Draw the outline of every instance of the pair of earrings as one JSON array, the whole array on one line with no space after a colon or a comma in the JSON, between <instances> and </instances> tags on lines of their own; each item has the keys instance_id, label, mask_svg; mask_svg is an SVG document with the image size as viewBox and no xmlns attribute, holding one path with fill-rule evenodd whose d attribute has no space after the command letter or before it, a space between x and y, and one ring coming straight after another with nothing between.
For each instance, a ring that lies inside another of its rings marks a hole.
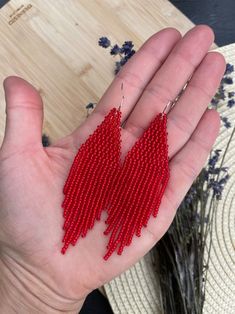
<instances>
[{"instance_id":1,"label":"pair of earrings","mask_svg":"<svg viewBox=\"0 0 235 314\"><path fill-rule=\"evenodd\" d=\"M74 246L80 237L85 237L89 229L93 228L95 222L100 220L102 211L106 210L108 214L105 222L107 226L104 235L110 234L106 254L102 257L106 260L116 251L120 256L125 246L129 246L134 236L140 237L142 228L146 227L151 216L156 217L170 175L167 138L167 116L165 111L169 103L162 113L158 114L127 154L121 165L121 104L118 109L112 108L102 122L79 149L71 167L69 174L64 186L63 191L65 196L62 204L64 220L64 232L62 254L65 253L70 244Z\"/></svg>"}]
</instances>

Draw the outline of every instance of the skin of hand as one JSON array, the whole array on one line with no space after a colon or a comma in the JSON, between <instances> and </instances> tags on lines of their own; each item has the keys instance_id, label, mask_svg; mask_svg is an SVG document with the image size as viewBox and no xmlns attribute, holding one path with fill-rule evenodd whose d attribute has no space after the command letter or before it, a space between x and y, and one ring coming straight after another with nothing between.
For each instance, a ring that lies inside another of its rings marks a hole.
<instances>
[{"instance_id":1,"label":"skin of hand","mask_svg":"<svg viewBox=\"0 0 235 314\"><path fill-rule=\"evenodd\" d=\"M208 51L214 40L214 33L208 26L200 25L190 30L183 38L178 31L172 28L165 29L151 36L127 63L114 79L91 115L71 134L44 148L41 142L43 115L43 104L38 92L34 87L24 80L15 76L7 77L3 82L6 101L6 127L0 154L0 305L1 313L78 313L87 295L94 289L109 281L130 267L150 250L169 228L178 207L192 183L203 167L219 131L220 119L216 111L207 109L208 104L215 93L225 70L225 60L221 54ZM113 254L107 262L102 259L108 239L104 234L106 213L103 212L101 221L97 222L92 230L74 247L70 247L64 256L61 253L63 230L63 221L61 205L63 198L62 189L75 155L80 146L97 127L114 104L120 105L120 85L124 83L125 102L122 108L122 120L125 124L122 130L122 151L123 157L147 127L156 114L162 111L167 103L175 98L189 79L188 87L168 115L168 139L171 176L156 219L150 218L147 228L143 228L141 238L133 238L132 246L125 248L122 255Z\"/></svg>"}]
</instances>

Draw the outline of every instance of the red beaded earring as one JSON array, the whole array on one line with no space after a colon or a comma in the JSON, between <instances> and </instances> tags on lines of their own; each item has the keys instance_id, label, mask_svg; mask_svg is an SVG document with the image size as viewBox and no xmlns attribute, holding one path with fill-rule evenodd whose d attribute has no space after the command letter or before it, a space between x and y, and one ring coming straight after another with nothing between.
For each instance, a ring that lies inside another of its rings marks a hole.
<instances>
[{"instance_id":1,"label":"red beaded earring","mask_svg":"<svg viewBox=\"0 0 235 314\"><path fill-rule=\"evenodd\" d=\"M142 228L146 227L151 215L156 217L170 174L169 169L168 153L167 134L167 115L164 113L169 103L162 113L158 114L139 140L135 144L131 150L127 154L122 165L119 169L119 173L115 177L113 187L113 191L111 192L110 205L108 209L108 217L105 223L108 225L104 233L106 235L111 234L108 242L107 249L104 259L107 260L116 249L118 254L121 255L125 246L130 246L134 235L140 237Z\"/></svg>"},{"instance_id":2,"label":"red beaded earring","mask_svg":"<svg viewBox=\"0 0 235 314\"><path fill-rule=\"evenodd\" d=\"M119 110L113 107L95 131L79 149L71 168L63 190L65 196L62 204L65 220L63 228L65 232L63 239L64 245L61 251L64 255L70 243L74 246L80 237L85 237L89 229L92 229L96 220L100 220L102 210L107 210L108 216L105 222L107 226L104 235L110 234L106 253L103 258L107 260L117 249L117 254L121 255L125 246L131 245L134 236L140 237L142 228L146 227L151 216L156 217L168 181L170 176L167 137L167 116L165 112L169 105L171 110L176 101L169 103L162 112L158 114L140 138L126 156L122 165L121 162L121 113L120 109L124 99L124 95Z\"/></svg>"},{"instance_id":3,"label":"red beaded earring","mask_svg":"<svg viewBox=\"0 0 235 314\"><path fill-rule=\"evenodd\" d=\"M64 255L70 243L75 245L80 236L85 237L89 229L92 229L96 220L100 220L102 210L108 206L108 196L114 176L119 166L121 147L120 127L121 115L120 109L113 108L110 111L95 131L80 148L75 158L64 186L63 192L65 196L62 205L64 209L63 215L65 219L63 228L65 232L63 239L64 245L61 251Z\"/></svg>"}]
</instances>

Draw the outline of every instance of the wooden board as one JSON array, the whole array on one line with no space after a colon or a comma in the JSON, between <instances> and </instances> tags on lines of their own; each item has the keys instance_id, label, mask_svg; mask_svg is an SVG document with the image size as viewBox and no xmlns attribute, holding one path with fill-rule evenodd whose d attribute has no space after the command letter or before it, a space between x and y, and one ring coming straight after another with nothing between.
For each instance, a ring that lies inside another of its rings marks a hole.
<instances>
[{"instance_id":1,"label":"wooden board","mask_svg":"<svg viewBox=\"0 0 235 314\"><path fill-rule=\"evenodd\" d=\"M54 140L68 134L86 118L86 112L85 105L90 102L97 102L113 78L113 68L114 62L108 52L97 45L98 37L107 36L114 42L121 43L126 40L132 40L137 48L151 35L161 29L168 26L177 27L183 34L194 25L173 6L167 0L130 0L126 1L116 0L65 0L49 1L31 0L27 1L17 0L12 0L0 9L0 101L0 143L3 137L5 124L5 103L2 82L7 75L18 75L32 83L40 92L44 102L44 131Z\"/></svg>"}]
</instances>

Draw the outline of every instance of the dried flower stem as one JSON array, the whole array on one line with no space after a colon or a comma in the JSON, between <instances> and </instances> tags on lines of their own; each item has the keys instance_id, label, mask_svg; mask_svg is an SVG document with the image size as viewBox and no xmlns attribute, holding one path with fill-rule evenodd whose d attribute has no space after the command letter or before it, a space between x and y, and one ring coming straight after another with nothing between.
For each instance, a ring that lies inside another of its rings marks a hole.
<instances>
[{"instance_id":1,"label":"dried flower stem","mask_svg":"<svg viewBox=\"0 0 235 314\"><path fill-rule=\"evenodd\" d=\"M205 244L203 248L207 247L206 246L206 244L209 231L210 233L210 239L209 243L208 254L206 264L207 266L209 263L210 255L212 243L212 230L213 232L212 226L214 219L215 213L217 209L218 205L218 200L214 199L211 199L211 201L209 211L209 216L211 216L210 222L206 227L204 242ZM231 134L225 149L220 165L220 169L223 167L226 155L230 146L232 139L235 133L235 125L234 127ZM205 270L205 276L204 293L205 295L205 289L207 280L208 268L208 266ZM219 181L221 173L220 171L217 175L217 181ZM213 211L212 209L213 207Z\"/></svg>"}]
</instances>

